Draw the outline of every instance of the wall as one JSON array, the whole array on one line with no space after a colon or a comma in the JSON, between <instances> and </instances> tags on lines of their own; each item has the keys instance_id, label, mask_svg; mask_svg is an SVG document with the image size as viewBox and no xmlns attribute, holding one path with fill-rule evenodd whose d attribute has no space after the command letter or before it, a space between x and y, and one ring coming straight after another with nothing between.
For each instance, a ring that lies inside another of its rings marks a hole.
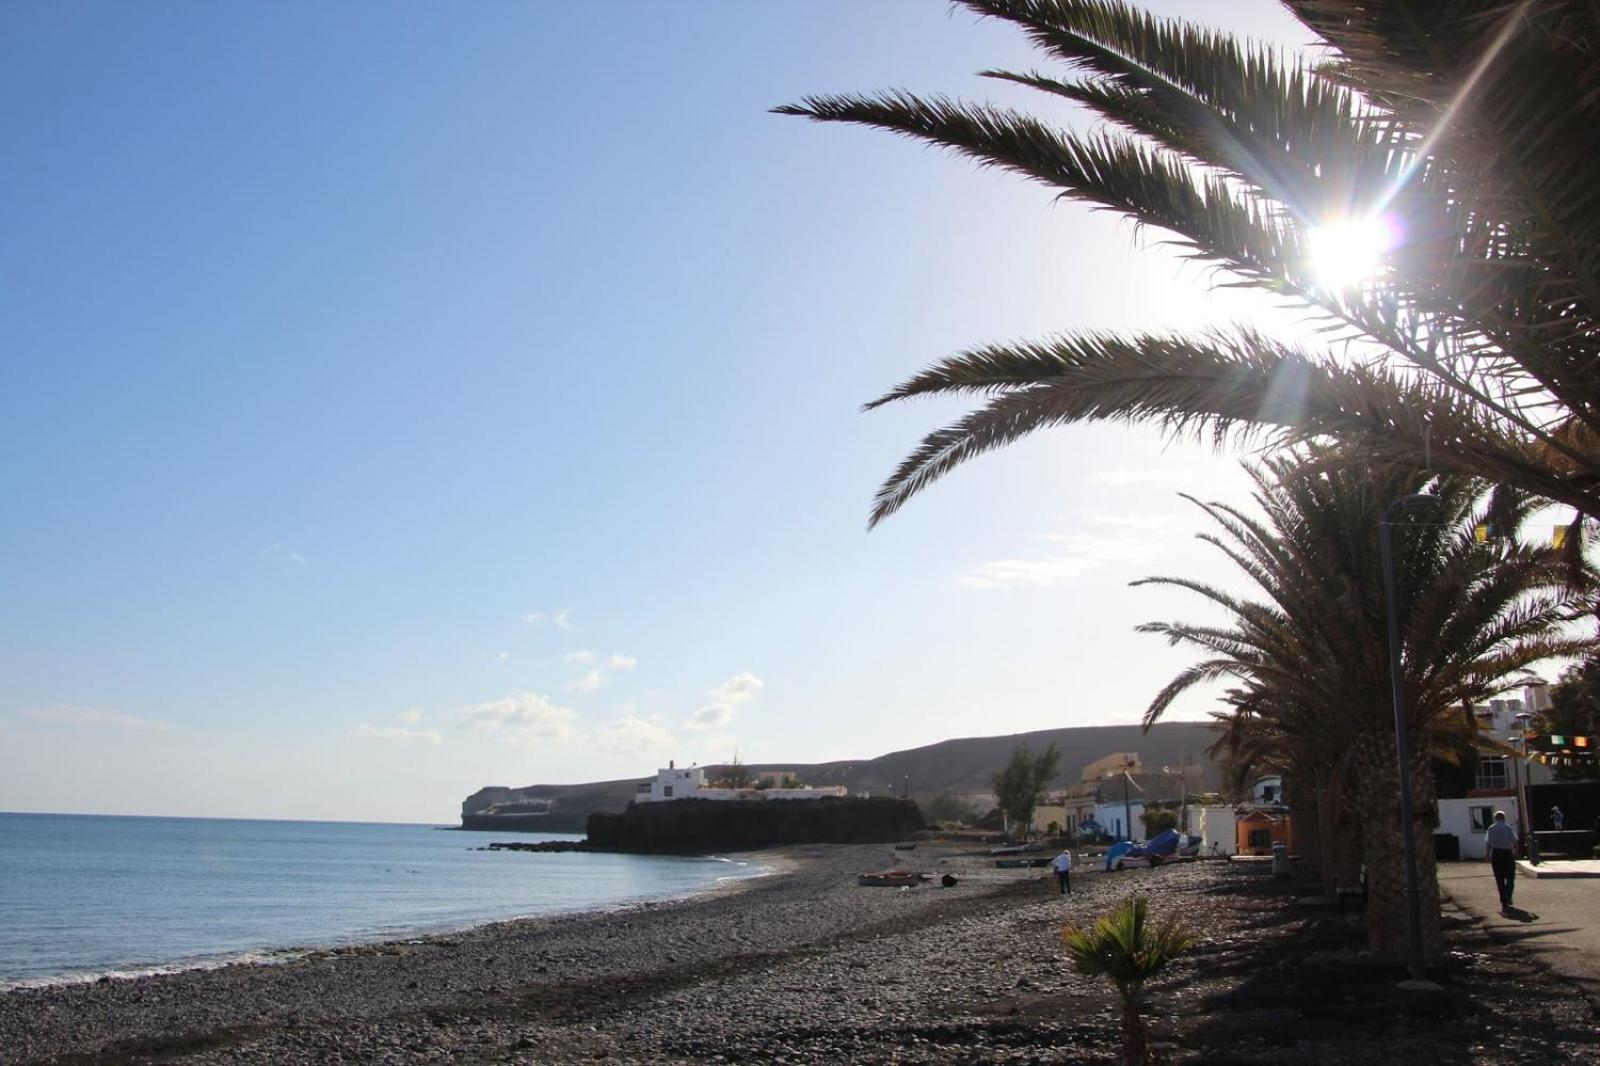
<instances>
[{"instance_id":1,"label":"wall","mask_svg":"<svg viewBox=\"0 0 1600 1066\"><path fill-rule=\"evenodd\" d=\"M1144 799L1132 796L1126 806L1120 796L1115 801L1097 803L1095 810L1095 819L1107 833L1117 840L1142 840L1144 836L1141 818L1144 808ZM1131 829L1128 824L1130 808L1132 823Z\"/></svg>"},{"instance_id":2,"label":"wall","mask_svg":"<svg viewBox=\"0 0 1600 1066\"><path fill-rule=\"evenodd\" d=\"M1226 806L1202 807L1197 818L1198 834L1202 838L1201 849L1203 855L1212 854L1214 844L1220 854L1232 855L1237 851L1236 832L1236 817L1232 808Z\"/></svg>"},{"instance_id":3,"label":"wall","mask_svg":"<svg viewBox=\"0 0 1600 1066\"><path fill-rule=\"evenodd\" d=\"M1472 808L1477 807L1489 808L1491 818L1494 810L1505 810L1508 823L1515 828L1517 824L1517 801L1511 797L1443 799L1438 801L1440 823L1436 832L1456 835L1460 842L1460 856L1464 859L1486 859L1486 851L1483 830L1474 830L1472 826Z\"/></svg>"},{"instance_id":4,"label":"wall","mask_svg":"<svg viewBox=\"0 0 1600 1066\"><path fill-rule=\"evenodd\" d=\"M587 828L589 844L597 850L701 854L797 843L884 843L897 841L924 827L919 808L910 799L876 798L829 798L769 803L692 799L667 803L634 804L620 814L595 813L589 817Z\"/></svg>"}]
</instances>

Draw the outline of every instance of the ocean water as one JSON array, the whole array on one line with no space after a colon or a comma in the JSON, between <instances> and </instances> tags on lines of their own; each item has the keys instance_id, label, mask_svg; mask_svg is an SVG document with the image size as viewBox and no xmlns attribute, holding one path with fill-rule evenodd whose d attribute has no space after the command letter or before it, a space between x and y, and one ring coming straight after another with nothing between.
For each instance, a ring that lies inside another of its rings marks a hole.
<instances>
[{"instance_id":1,"label":"ocean water","mask_svg":"<svg viewBox=\"0 0 1600 1066\"><path fill-rule=\"evenodd\" d=\"M576 839L550 835L453 832L413 825L17 814L0 814L0 988L279 956L297 949L394 938L511 918L609 907L701 891L727 878L759 874L756 866L716 859L577 853L494 852L473 850L497 839Z\"/></svg>"}]
</instances>

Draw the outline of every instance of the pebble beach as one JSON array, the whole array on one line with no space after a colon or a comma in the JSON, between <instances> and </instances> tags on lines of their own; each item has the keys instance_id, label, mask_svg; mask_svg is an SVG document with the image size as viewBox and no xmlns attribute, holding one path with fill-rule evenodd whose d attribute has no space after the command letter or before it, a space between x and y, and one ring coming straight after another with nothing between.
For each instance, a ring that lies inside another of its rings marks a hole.
<instances>
[{"instance_id":1,"label":"pebble beach","mask_svg":"<svg viewBox=\"0 0 1600 1066\"><path fill-rule=\"evenodd\" d=\"M1298 1033L1294 1022L1292 953L1315 924L1296 916L1296 896L1255 873L1219 862L1074 877L1074 895L1059 897L1053 878L1031 871L999 871L970 849L925 845L910 853L882 846L809 846L750 856L772 871L698 896L598 913L487 925L459 934L309 953L292 961L0 993L0 1063L816 1062L1113 1062L1119 1049L1115 1002L1102 984L1072 972L1061 949L1060 927L1104 912L1133 891L1148 894L1157 913L1179 916L1197 932L1197 943L1153 990L1150 1025L1172 1061L1281 1062L1288 1041L1298 1061L1382 1062L1411 1053L1419 1061L1593 1061L1593 1009L1570 996L1569 1042L1497 1043L1502 1054L1471 1054L1473 1002L1529 975L1497 969L1494 958L1463 967L1443 1005L1432 1004L1397 1031L1308 1016L1340 1005L1301 1008ZM854 875L897 865L960 878L955 887L864 888ZM1371 1019L1374 1002L1357 1000L1349 1015Z\"/></svg>"}]
</instances>

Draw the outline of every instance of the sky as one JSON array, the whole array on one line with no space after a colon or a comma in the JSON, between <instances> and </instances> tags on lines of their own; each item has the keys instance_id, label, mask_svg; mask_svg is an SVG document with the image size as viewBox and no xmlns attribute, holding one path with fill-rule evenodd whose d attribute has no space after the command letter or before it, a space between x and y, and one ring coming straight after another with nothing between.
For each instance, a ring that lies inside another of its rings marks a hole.
<instances>
[{"instance_id":1,"label":"sky","mask_svg":"<svg viewBox=\"0 0 1600 1066\"><path fill-rule=\"evenodd\" d=\"M1132 631L1143 620L1206 617L1193 595L1127 585L1157 572L1228 576L1180 492L1242 500L1238 459L1137 428L1081 427L1044 434L964 466L869 534L872 490L920 437L964 408L930 401L863 414L859 406L928 362L973 344L1084 329L1191 329L1270 314L1106 215L1054 200L1050 191L888 135L769 114L806 93L904 88L1029 105L1069 125L1083 119L974 72L1044 64L1018 32L931 0L804 2L118 4L21 0L0 10L0 490L0 810L447 822L476 788L647 776L666 762L803 762L872 756L953 737L1132 721L1191 654ZM1149 3L1273 40L1301 40L1268 0L1196 4ZM1203 693L1174 715L1204 717Z\"/></svg>"}]
</instances>

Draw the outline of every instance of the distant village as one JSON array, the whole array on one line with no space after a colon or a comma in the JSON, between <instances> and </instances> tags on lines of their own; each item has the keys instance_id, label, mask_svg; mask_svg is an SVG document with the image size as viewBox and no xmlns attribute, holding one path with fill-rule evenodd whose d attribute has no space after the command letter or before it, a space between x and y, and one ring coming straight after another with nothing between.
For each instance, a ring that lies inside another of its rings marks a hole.
<instances>
[{"instance_id":1,"label":"distant village","mask_svg":"<svg viewBox=\"0 0 1600 1066\"><path fill-rule=\"evenodd\" d=\"M1111 752L1081 767L1073 784L1047 790L1026 827L1005 827L1025 835L1089 842L1145 839L1169 828L1198 841L1201 853L1216 855L1270 855L1275 844L1294 849L1293 817L1280 775L1256 775L1236 794L1228 797L1205 788L1205 767L1198 763L1148 766L1137 751ZM1496 699L1472 709L1487 749L1459 781L1440 780L1438 836L1445 838L1442 857L1485 858L1483 835L1497 810L1504 810L1513 824L1520 820L1523 789L1553 781L1550 768L1515 751L1542 693L1527 689L1522 699ZM750 771L737 763L713 768L679 768L673 762L636 786L635 803L657 803L683 799L767 801L845 797L850 793L844 785L816 786L801 782L791 770ZM966 811L988 811L996 797L985 791L952 797Z\"/></svg>"}]
</instances>

